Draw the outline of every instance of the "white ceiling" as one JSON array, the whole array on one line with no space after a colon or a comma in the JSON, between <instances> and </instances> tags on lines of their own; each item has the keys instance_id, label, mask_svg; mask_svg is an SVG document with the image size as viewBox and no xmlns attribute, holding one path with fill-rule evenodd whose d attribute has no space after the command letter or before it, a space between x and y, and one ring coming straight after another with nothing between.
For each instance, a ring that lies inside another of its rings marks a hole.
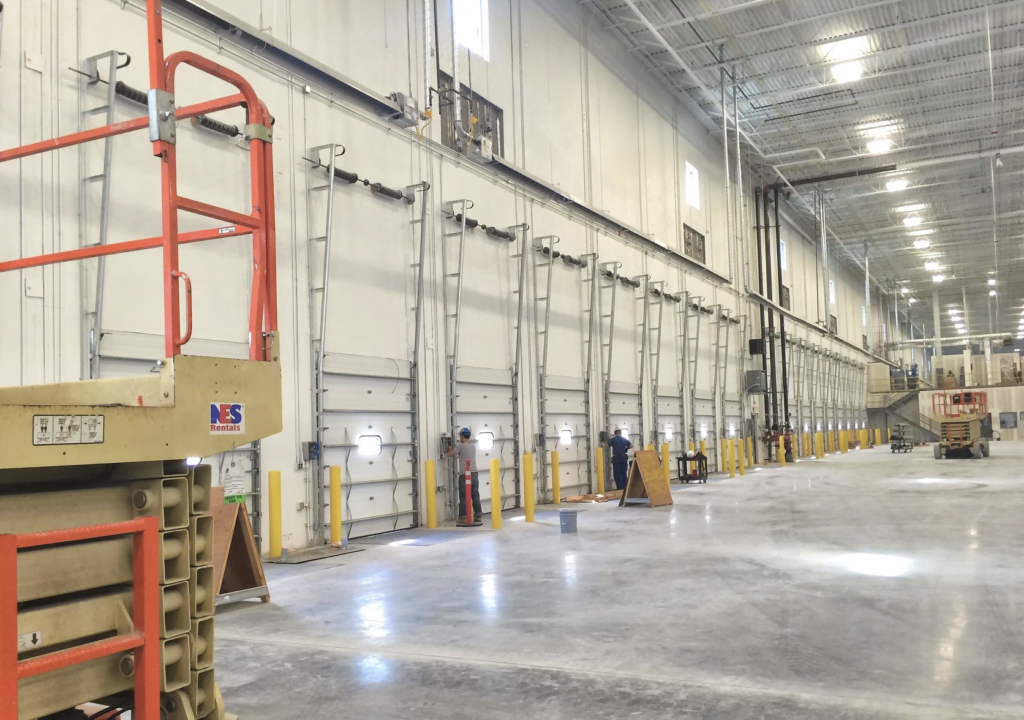
<instances>
[{"instance_id":1,"label":"white ceiling","mask_svg":"<svg viewBox=\"0 0 1024 720\"><path fill-rule=\"evenodd\" d=\"M1023 95L1020 89L1024 51L1024 0L586 0L665 81L668 89L721 133L721 67L726 69L731 131L733 71L738 84L740 126L747 158L769 184L894 165L897 171L795 188L791 199L813 224L814 192L825 193L828 223L851 262L861 266L866 253L873 273L886 288L907 287L915 298L913 323L932 325L931 296L939 287L945 336L955 334L945 306L960 303L966 290L971 333L994 331L1017 331L1024 303L1024 156ZM947 280L937 285L924 266L929 259L938 262ZM866 144L881 137L893 141L889 152L872 154ZM914 250L912 231L928 231L929 249ZM906 179L910 187L897 193L885 190L888 180ZM922 224L911 229L902 222L911 213L919 216ZM997 279L997 297L989 298L989 278ZM924 205L914 213L898 209L908 205Z\"/></svg>"}]
</instances>

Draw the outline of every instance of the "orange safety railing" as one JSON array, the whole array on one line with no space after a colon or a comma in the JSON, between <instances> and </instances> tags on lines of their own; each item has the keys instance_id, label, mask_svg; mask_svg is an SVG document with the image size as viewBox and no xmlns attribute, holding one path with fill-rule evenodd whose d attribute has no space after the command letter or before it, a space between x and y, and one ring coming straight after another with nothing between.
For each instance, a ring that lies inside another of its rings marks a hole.
<instances>
[{"instance_id":1,"label":"orange safety railing","mask_svg":"<svg viewBox=\"0 0 1024 720\"><path fill-rule=\"evenodd\" d=\"M164 59L162 0L146 0L150 75L150 116L125 121L0 152L0 163L151 127L154 155L160 159L162 182L162 232L160 236L0 262L0 272L160 247L163 253L164 320L166 358L178 355L191 336L192 319L191 282L179 266L178 248L182 244L252 234L253 276L249 317L249 356L251 360L270 360L270 334L277 330L275 209L274 205L271 116L249 83L238 74L192 52L176 52ZM171 110L160 111L154 98L167 97L177 121L235 107L244 107L248 116L246 134L250 140L251 212L244 214L177 195L177 148L173 140L153 138L153 128L168 120ZM184 63L235 86L239 94L173 109L176 70ZM226 226L180 234L177 227L179 210L225 222ZM186 334L181 336L180 280L186 281Z\"/></svg>"},{"instance_id":2,"label":"orange safety railing","mask_svg":"<svg viewBox=\"0 0 1024 720\"><path fill-rule=\"evenodd\" d=\"M953 393L938 393L932 396L932 414L937 418L956 418L966 415L987 415L987 396L985 392L961 390Z\"/></svg>"},{"instance_id":3,"label":"orange safety railing","mask_svg":"<svg viewBox=\"0 0 1024 720\"><path fill-rule=\"evenodd\" d=\"M160 720L159 696L161 676L159 642L160 623L158 522L156 517L142 517L130 521L20 535L8 534L0 535L0 633L0 720L18 720L18 680L123 652L134 651L134 702L133 717L137 720ZM133 535L134 628L132 632L19 661L18 657L17 550L74 542L79 542L129 534Z\"/></svg>"}]
</instances>

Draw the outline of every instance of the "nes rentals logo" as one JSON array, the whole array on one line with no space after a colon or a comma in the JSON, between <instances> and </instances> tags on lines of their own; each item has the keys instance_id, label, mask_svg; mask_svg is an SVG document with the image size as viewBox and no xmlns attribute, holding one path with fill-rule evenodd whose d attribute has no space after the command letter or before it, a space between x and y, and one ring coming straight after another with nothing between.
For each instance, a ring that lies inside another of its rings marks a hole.
<instances>
[{"instance_id":1,"label":"nes rentals logo","mask_svg":"<svg viewBox=\"0 0 1024 720\"><path fill-rule=\"evenodd\" d=\"M245 408L244 403L210 403L210 434L242 434L245 430Z\"/></svg>"}]
</instances>

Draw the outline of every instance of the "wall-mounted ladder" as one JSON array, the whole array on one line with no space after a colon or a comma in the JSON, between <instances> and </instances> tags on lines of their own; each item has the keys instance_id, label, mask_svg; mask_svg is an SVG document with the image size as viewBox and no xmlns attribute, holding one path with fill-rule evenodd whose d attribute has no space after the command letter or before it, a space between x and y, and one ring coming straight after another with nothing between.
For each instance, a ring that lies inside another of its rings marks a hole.
<instances>
[{"instance_id":1,"label":"wall-mounted ladder","mask_svg":"<svg viewBox=\"0 0 1024 720\"><path fill-rule=\"evenodd\" d=\"M112 174L113 136L104 139L102 169L97 173L91 173L86 169L91 165L87 160L87 144L79 145L79 163L82 173L80 192L82 247L104 246L108 241ZM130 56L118 51L110 51L86 58L82 63L79 73L85 79L80 87L80 131L91 129L91 118L101 117L103 126L115 123L115 104L118 70L130 64ZM93 297L89 297L90 283L83 283L84 330L88 343L89 378L100 379L101 349L105 276L105 255L96 259L96 276L92 287ZM90 236L91 227L94 223L90 188L99 185L99 207L95 212L96 236ZM95 95L88 90L102 83L106 83L103 105L89 106ZM106 80L102 80L100 67L106 65ZM121 57L126 59L123 64L118 64Z\"/></svg>"},{"instance_id":2,"label":"wall-mounted ladder","mask_svg":"<svg viewBox=\"0 0 1024 720\"><path fill-rule=\"evenodd\" d=\"M665 281L647 281L645 294L646 302L645 315L646 319L649 349L650 377L653 427L651 433L651 441L659 452L662 439L659 422L659 384L661 365L665 295Z\"/></svg>"}]
</instances>

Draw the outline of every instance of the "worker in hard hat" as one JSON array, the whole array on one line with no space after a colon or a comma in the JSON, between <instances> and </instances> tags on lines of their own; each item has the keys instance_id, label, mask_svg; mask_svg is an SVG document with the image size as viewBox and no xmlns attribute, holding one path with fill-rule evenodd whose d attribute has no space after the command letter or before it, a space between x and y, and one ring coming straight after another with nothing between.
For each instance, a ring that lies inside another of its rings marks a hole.
<instances>
[{"instance_id":1,"label":"worker in hard hat","mask_svg":"<svg viewBox=\"0 0 1024 720\"><path fill-rule=\"evenodd\" d=\"M458 458L457 465L457 473L459 480L459 518L466 518L465 495L463 484L467 461L471 472L472 494L472 500L474 515L474 520L478 522L482 519L482 510L479 489L479 478L476 461L476 442L472 440L472 432L467 428L462 428L459 434L458 442L448 449L447 456Z\"/></svg>"},{"instance_id":2,"label":"worker in hard hat","mask_svg":"<svg viewBox=\"0 0 1024 720\"><path fill-rule=\"evenodd\" d=\"M629 463L628 452L633 446L629 439L623 436L621 428L616 428L614 432L614 436L607 441L606 445L611 449L613 474L615 485L618 490L625 490L627 485Z\"/></svg>"}]
</instances>

